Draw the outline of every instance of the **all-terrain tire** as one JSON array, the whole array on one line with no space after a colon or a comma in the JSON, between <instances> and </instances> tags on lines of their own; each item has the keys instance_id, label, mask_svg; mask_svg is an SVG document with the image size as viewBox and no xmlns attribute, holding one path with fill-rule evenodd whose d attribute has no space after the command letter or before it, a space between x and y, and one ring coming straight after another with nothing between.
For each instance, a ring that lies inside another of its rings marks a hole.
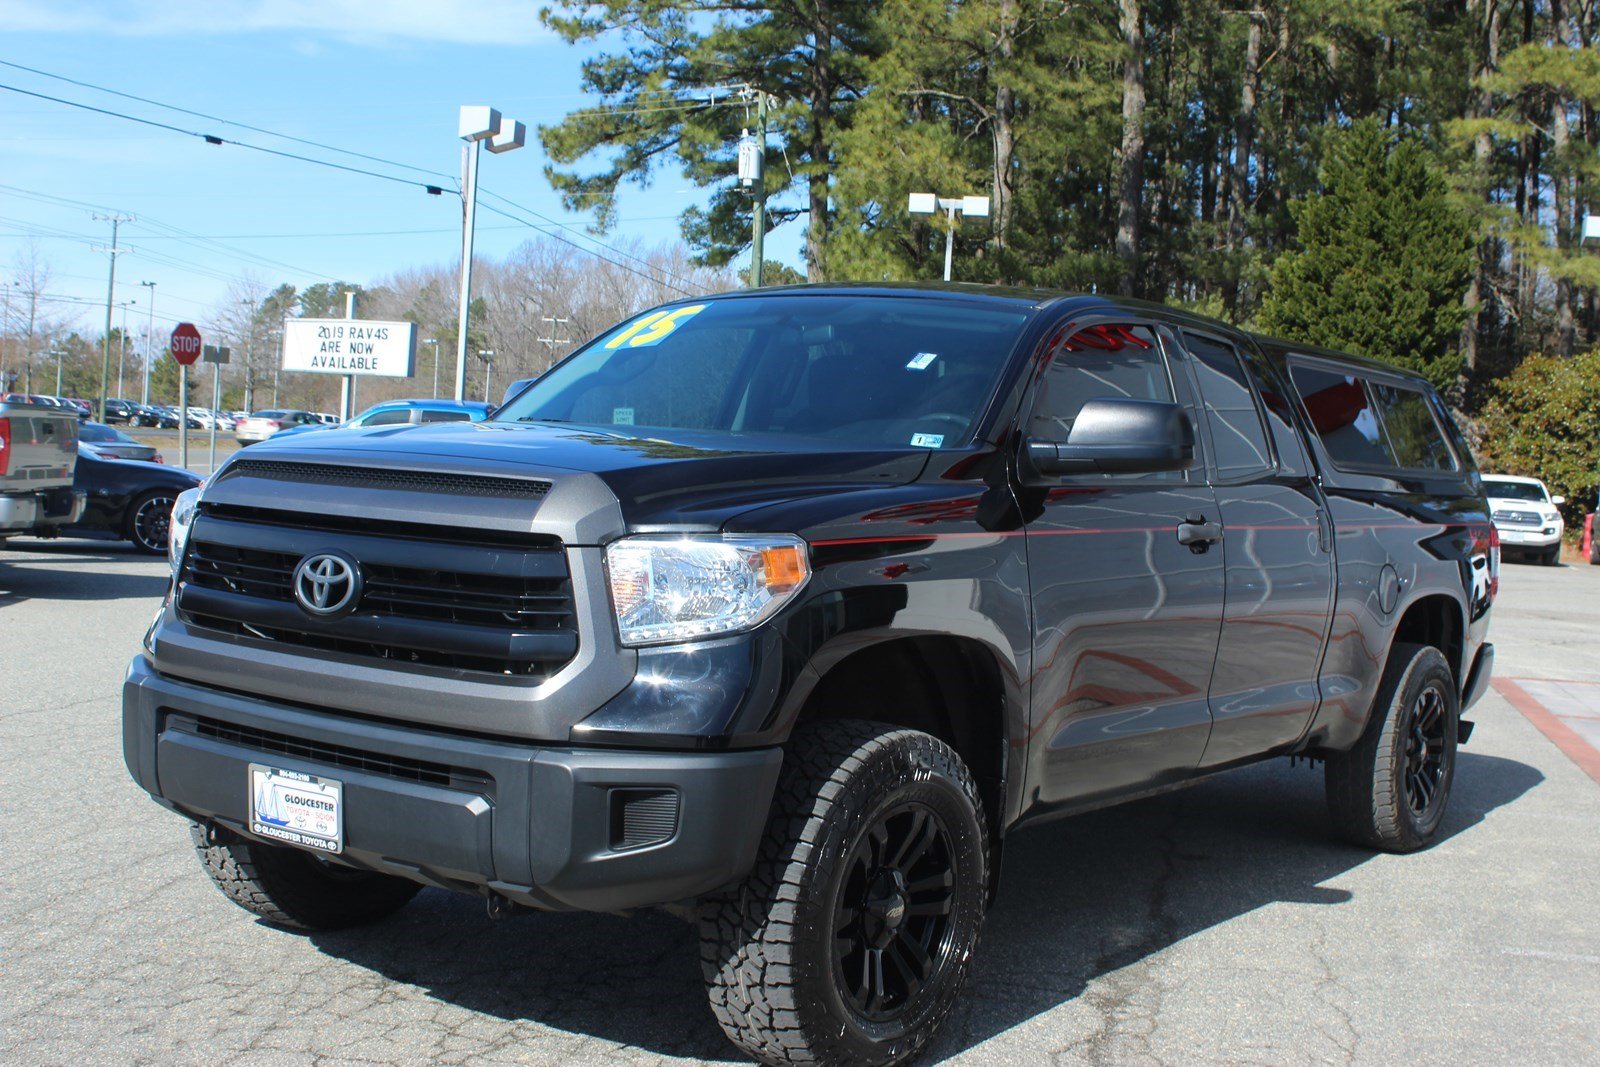
<instances>
[{"instance_id":1,"label":"all-terrain tire","mask_svg":"<svg viewBox=\"0 0 1600 1067\"><path fill-rule=\"evenodd\" d=\"M1541 563L1546 566L1559 566L1561 550L1559 544L1543 554L1541 558Z\"/></svg>"},{"instance_id":2,"label":"all-terrain tire","mask_svg":"<svg viewBox=\"0 0 1600 1067\"><path fill-rule=\"evenodd\" d=\"M273 925L308 931L332 930L365 924L386 917L410 901L422 886L402 878L336 866L306 851L236 838L221 844L208 844L206 829L192 823L190 833L202 865L217 887L233 902Z\"/></svg>"},{"instance_id":3,"label":"all-terrain tire","mask_svg":"<svg viewBox=\"0 0 1600 1067\"><path fill-rule=\"evenodd\" d=\"M1353 749L1326 758L1325 777L1329 809L1335 829L1352 843L1401 854L1418 850L1433 842L1446 811L1454 772L1459 723L1459 696L1453 673L1443 654L1435 647L1396 643L1392 648L1365 731Z\"/></svg>"},{"instance_id":4,"label":"all-terrain tire","mask_svg":"<svg viewBox=\"0 0 1600 1067\"><path fill-rule=\"evenodd\" d=\"M835 721L801 726L790 740L767 831L754 868L745 882L700 903L702 968L713 1013L732 1042L760 1063L902 1064L924 1050L950 1012L963 984L985 915L989 852L982 805L969 770L951 748L925 733L873 722ZM921 969L925 980L913 986L912 969Z\"/></svg>"}]
</instances>

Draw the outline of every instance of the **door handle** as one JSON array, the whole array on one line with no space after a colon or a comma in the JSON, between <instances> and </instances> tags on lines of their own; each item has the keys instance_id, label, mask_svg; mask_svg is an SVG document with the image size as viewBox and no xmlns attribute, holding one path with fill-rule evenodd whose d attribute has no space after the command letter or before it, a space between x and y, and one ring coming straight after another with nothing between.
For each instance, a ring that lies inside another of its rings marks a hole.
<instances>
[{"instance_id":1,"label":"door handle","mask_svg":"<svg viewBox=\"0 0 1600 1067\"><path fill-rule=\"evenodd\" d=\"M1223 529L1221 524L1207 521L1203 516L1196 516L1177 525L1177 538L1179 543L1190 547L1192 551L1203 552L1212 543L1219 542L1223 536Z\"/></svg>"}]
</instances>

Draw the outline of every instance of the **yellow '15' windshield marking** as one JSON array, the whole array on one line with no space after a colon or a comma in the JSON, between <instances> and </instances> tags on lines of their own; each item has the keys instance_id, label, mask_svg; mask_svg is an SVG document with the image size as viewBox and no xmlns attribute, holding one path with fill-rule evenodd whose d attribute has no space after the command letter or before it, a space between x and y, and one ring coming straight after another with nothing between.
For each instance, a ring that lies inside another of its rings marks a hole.
<instances>
[{"instance_id":1,"label":"yellow '15' windshield marking","mask_svg":"<svg viewBox=\"0 0 1600 1067\"><path fill-rule=\"evenodd\" d=\"M617 349L625 345L630 348L647 347L660 343L680 326L706 307L702 304L688 306L667 311L653 312L642 317L605 343L605 349Z\"/></svg>"}]
</instances>

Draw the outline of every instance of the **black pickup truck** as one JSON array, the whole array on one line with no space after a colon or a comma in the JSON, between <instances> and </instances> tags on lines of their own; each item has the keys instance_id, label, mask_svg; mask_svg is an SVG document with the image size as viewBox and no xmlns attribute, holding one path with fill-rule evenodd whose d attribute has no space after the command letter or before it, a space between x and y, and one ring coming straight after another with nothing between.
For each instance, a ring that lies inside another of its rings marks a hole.
<instances>
[{"instance_id":1,"label":"black pickup truck","mask_svg":"<svg viewBox=\"0 0 1600 1067\"><path fill-rule=\"evenodd\" d=\"M1485 637L1498 579L1498 544L1471 456L1446 410L1425 382L1374 362L1255 337L1166 309L1096 297L975 287L874 285L758 290L669 305L633 319L575 352L481 423L371 427L303 435L241 452L173 512L172 588L123 689L125 762L142 788L191 822L200 860L229 897L271 923L318 930L379 919L427 885L482 895L495 915L519 908L613 910L696 901L713 1013L740 1049L765 1062L901 1063L923 1050L957 997L994 892L1005 838L1022 823L1137 797L1275 756L1323 760L1333 829L1361 845L1403 853L1428 845L1445 816L1466 710L1485 689L1494 654Z\"/></svg>"}]
</instances>

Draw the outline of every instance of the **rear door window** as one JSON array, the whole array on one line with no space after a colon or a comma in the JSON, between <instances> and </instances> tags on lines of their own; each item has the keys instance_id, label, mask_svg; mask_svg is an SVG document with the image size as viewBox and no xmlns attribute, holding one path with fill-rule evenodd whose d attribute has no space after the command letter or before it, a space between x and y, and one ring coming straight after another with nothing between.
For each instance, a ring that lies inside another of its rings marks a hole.
<instances>
[{"instance_id":1,"label":"rear door window","mask_svg":"<svg viewBox=\"0 0 1600 1067\"><path fill-rule=\"evenodd\" d=\"M1192 364L1199 381L1200 398L1207 413L1217 474L1220 480L1235 481L1271 471L1274 467L1260 410L1237 351L1230 345L1208 337L1184 333L1183 345L1194 358Z\"/></svg>"},{"instance_id":2,"label":"rear door window","mask_svg":"<svg viewBox=\"0 0 1600 1067\"><path fill-rule=\"evenodd\" d=\"M1371 395L1379 412L1391 446L1399 466L1406 469L1450 471L1456 468L1455 459L1425 395L1421 390L1376 381L1369 383Z\"/></svg>"}]
</instances>

